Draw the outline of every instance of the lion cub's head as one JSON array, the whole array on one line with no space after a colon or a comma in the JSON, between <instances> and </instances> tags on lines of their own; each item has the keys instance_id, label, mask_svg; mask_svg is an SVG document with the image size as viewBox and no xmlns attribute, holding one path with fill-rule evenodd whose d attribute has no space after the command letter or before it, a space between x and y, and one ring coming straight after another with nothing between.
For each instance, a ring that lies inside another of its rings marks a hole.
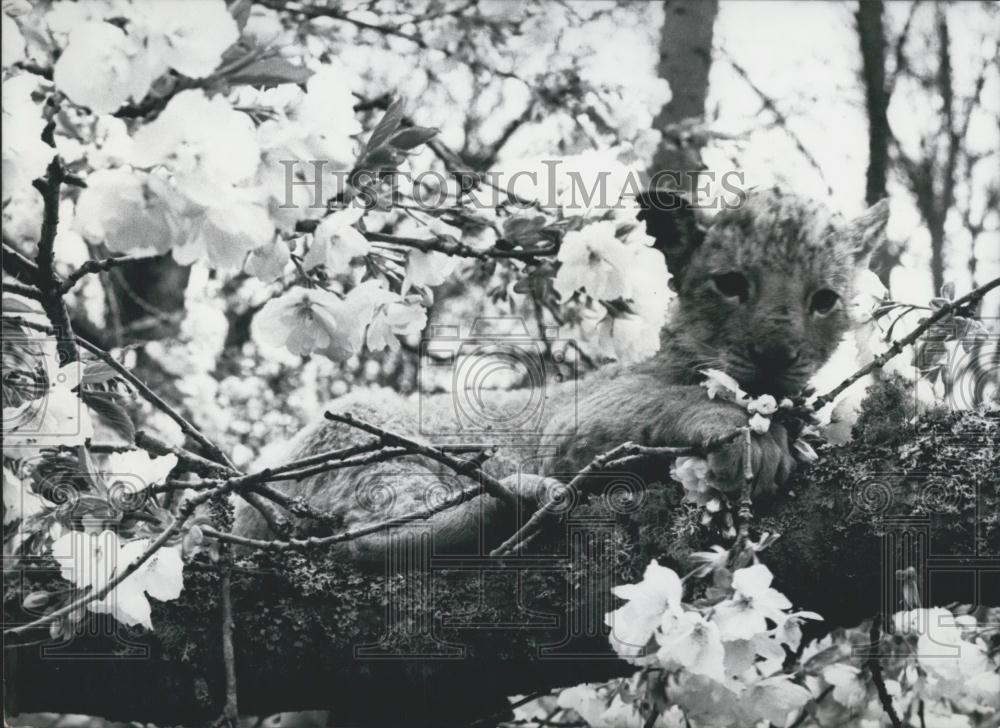
<instances>
[{"instance_id":1,"label":"lion cub's head","mask_svg":"<svg viewBox=\"0 0 1000 728\"><path fill-rule=\"evenodd\" d=\"M639 218L646 221L646 229L665 256L678 294L678 305L669 328L670 339L665 342L674 376L680 381L696 379L698 370L716 367L731 375L750 393L796 394L832 353L849 327L847 306L854 296L856 275L866 268L871 252L883 241L889 206L883 200L852 221L843 220L815 202L771 189L751 191L741 206L720 212L705 229L699 225L689 205L675 194L658 190L641 195Z\"/></svg>"}]
</instances>

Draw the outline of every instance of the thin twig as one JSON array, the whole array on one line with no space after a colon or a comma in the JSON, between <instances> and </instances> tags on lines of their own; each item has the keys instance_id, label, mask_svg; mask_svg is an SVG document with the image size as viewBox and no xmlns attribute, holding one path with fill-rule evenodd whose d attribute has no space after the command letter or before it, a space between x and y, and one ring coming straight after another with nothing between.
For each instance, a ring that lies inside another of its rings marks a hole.
<instances>
[{"instance_id":1,"label":"thin twig","mask_svg":"<svg viewBox=\"0 0 1000 728\"><path fill-rule=\"evenodd\" d=\"M434 447L428 446L403 436L357 419L348 413L325 412L325 417L330 420L342 423L377 436L387 445L395 445L407 448L412 454L425 456L445 465L455 472L480 481L486 493L510 506L516 506L518 501L516 495L505 487L500 481L484 472L476 461L459 459Z\"/></svg>"},{"instance_id":2,"label":"thin twig","mask_svg":"<svg viewBox=\"0 0 1000 728\"><path fill-rule=\"evenodd\" d=\"M464 490L432 507L376 523L324 537L310 537L301 539L273 540L253 539L219 531L209 527L203 527L202 531L205 535L225 542L266 551L301 551L343 543L384 531L390 528L429 518L444 511L455 507L484 493L484 489L481 484Z\"/></svg>"},{"instance_id":3,"label":"thin twig","mask_svg":"<svg viewBox=\"0 0 1000 728\"><path fill-rule=\"evenodd\" d=\"M255 473L261 478L260 482L264 482L291 478L278 478L277 476L300 470L310 466L323 464L329 461L342 461L354 456L374 451L382 447L382 443L378 439L367 443L362 443L343 448L323 452L296 460L279 466L275 466L263 469Z\"/></svg>"},{"instance_id":4,"label":"thin twig","mask_svg":"<svg viewBox=\"0 0 1000 728\"><path fill-rule=\"evenodd\" d=\"M280 515L274 507L257 493L248 488L241 491L238 495L259 513L272 533L279 537L287 537L291 532L291 528L287 521Z\"/></svg>"},{"instance_id":5,"label":"thin twig","mask_svg":"<svg viewBox=\"0 0 1000 728\"><path fill-rule=\"evenodd\" d=\"M31 285L27 285L15 282L2 282L2 291L12 293L35 300L41 300L41 294L37 287Z\"/></svg>"},{"instance_id":6,"label":"thin twig","mask_svg":"<svg viewBox=\"0 0 1000 728\"><path fill-rule=\"evenodd\" d=\"M266 482L290 480L298 481L311 476L339 469L362 466L384 461L395 458L415 454L406 447L393 447L384 449L371 453L341 460L333 459L328 459L310 467L283 473L276 475L264 476L261 482Z\"/></svg>"},{"instance_id":7,"label":"thin twig","mask_svg":"<svg viewBox=\"0 0 1000 728\"><path fill-rule=\"evenodd\" d=\"M908 335L896 341L884 352L829 391L814 400L811 406L815 412L835 399L844 390L874 370L882 368L891 359L901 353L904 348L912 344L926 331L939 321L947 316L976 305L988 292L1000 286L1000 277L997 277L962 297L942 305L939 309L929 316Z\"/></svg>"},{"instance_id":8,"label":"thin twig","mask_svg":"<svg viewBox=\"0 0 1000 728\"><path fill-rule=\"evenodd\" d=\"M879 699L884 711L891 721L893 728L902 728L902 724L893 706L891 697L888 692L884 679L882 668L878 652L881 641L881 616L875 616L870 631L870 653L867 664L877 691Z\"/></svg>"},{"instance_id":9,"label":"thin twig","mask_svg":"<svg viewBox=\"0 0 1000 728\"><path fill-rule=\"evenodd\" d=\"M752 517L752 489L754 473L752 461L753 445L750 427L741 428L744 436L743 480L740 505L738 513L740 518L739 535L739 543L744 546L749 537L750 522Z\"/></svg>"},{"instance_id":10,"label":"thin twig","mask_svg":"<svg viewBox=\"0 0 1000 728\"><path fill-rule=\"evenodd\" d=\"M222 571L221 585L222 631L222 648L225 673L225 704L220 721L230 726L236 726L239 718L237 692L237 684L233 635L235 624L233 614L231 591L231 571L229 561L231 557L227 552L223 557L226 563Z\"/></svg>"},{"instance_id":11,"label":"thin twig","mask_svg":"<svg viewBox=\"0 0 1000 728\"><path fill-rule=\"evenodd\" d=\"M568 482L562 492L570 499L582 489L583 484L594 474L610 467L631 466L640 459L656 458L703 454L710 452L732 441L741 434L741 429L720 438L715 438L699 446L669 447L650 447L628 442L597 456ZM490 556L500 556L510 554L524 547L544 526L561 504L560 499L553 497L540 507L522 527L499 546L491 552Z\"/></svg>"},{"instance_id":12,"label":"thin twig","mask_svg":"<svg viewBox=\"0 0 1000 728\"><path fill-rule=\"evenodd\" d=\"M37 287L38 272L38 266L26 256L6 241L2 243L3 255L3 270L23 283L32 285Z\"/></svg>"},{"instance_id":13,"label":"thin twig","mask_svg":"<svg viewBox=\"0 0 1000 728\"><path fill-rule=\"evenodd\" d=\"M831 195L835 192L825 177L822 167L814 156L808 150L799 136L790 126L788 117L778 108L776 102L755 83L747 69L727 54L723 54L725 60L758 97L765 109L769 111L774 117L776 122L791 140L799 152L817 174L820 180L826 185L828 191Z\"/></svg>"},{"instance_id":14,"label":"thin twig","mask_svg":"<svg viewBox=\"0 0 1000 728\"><path fill-rule=\"evenodd\" d=\"M295 516L302 518L307 518L322 524L339 527L341 522L339 517L331 514L318 511L302 499L289 496L263 482L252 487L253 494L274 502Z\"/></svg>"},{"instance_id":15,"label":"thin twig","mask_svg":"<svg viewBox=\"0 0 1000 728\"><path fill-rule=\"evenodd\" d=\"M103 361L136 389L140 395L158 409L166 414L179 425L182 431L193 439L210 454L212 458L234 472L238 472L237 468L221 450L192 424L117 360L108 352L79 336L74 336L73 341ZM4 316L4 320L51 335L55 333L52 328L31 322L19 317L10 317Z\"/></svg>"},{"instance_id":16,"label":"thin twig","mask_svg":"<svg viewBox=\"0 0 1000 728\"><path fill-rule=\"evenodd\" d=\"M287 2L283 0L257 0L258 3L275 10L299 14L308 18L326 17L353 25L361 30L370 30L385 36L396 37L407 41L424 51L441 53L445 58L462 61L475 71L484 71L500 77L516 80L528 85L527 81L514 72L493 68L475 58L460 58L458 53L445 47L430 46L421 36L406 32L394 26L370 23L347 13L334 7L297 2Z\"/></svg>"},{"instance_id":17,"label":"thin twig","mask_svg":"<svg viewBox=\"0 0 1000 728\"><path fill-rule=\"evenodd\" d=\"M136 432L134 440L136 446L156 456L173 455L178 458L178 465L187 471L204 476L220 476L227 477L238 474L238 472L224 465L215 462L182 448L168 444L144 431L140 430Z\"/></svg>"},{"instance_id":18,"label":"thin twig","mask_svg":"<svg viewBox=\"0 0 1000 728\"><path fill-rule=\"evenodd\" d=\"M80 267L63 280L59 287L60 294L63 295L69 292L79 280L90 274L109 271L113 268L141 260L151 260L156 259L149 256L120 256L101 259L86 260Z\"/></svg>"},{"instance_id":19,"label":"thin twig","mask_svg":"<svg viewBox=\"0 0 1000 728\"><path fill-rule=\"evenodd\" d=\"M70 614L80 611L90 603L102 599L126 579L138 570L162 547L177 534L194 513L197 507L206 503L209 499L232 491L241 484L241 479L235 478L214 489L206 490L193 496L182 504L174 521L158 535L138 558L116 573L104 586L89 593L58 609L31 622L10 628L3 632L4 637L13 637L48 625Z\"/></svg>"}]
</instances>

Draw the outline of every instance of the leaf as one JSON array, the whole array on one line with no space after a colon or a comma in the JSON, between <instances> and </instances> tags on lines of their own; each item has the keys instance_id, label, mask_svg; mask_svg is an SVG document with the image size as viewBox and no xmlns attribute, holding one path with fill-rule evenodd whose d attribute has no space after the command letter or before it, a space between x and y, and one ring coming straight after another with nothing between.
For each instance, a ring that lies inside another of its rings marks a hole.
<instances>
[{"instance_id":1,"label":"leaf","mask_svg":"<svg viewBox=\"0 0 1000 728\"><path fill-rule=\"evenodd\" d=\"M287 83L303 84L313 75L313 71L303 66L294 64L283 58L276 56L270 56L259 60L237 70L227 77L230 83L269 87Z\"/></svg>"},{"instance_id":2,"label":"leaf","mask_svg":"<svg viewBox=\"0 0 1000 728\"><path fill-rule=\"evenodd\" d=\"M133 442L135 437L135 426L126 410L119 401L120 397L114 393L86 391L81 393L80 397L90 410L97 415L102 423L121 436L128 442Z\"/></svg>"},{"instance_id":3,"label":"leaf","mask_svg":"<svg viewBox=\"0 0 1000 728\"><path fill-rule=\"evenodd\" d=\"M103 361L97 360L85 363L81 379L81 384L99 384L119 376L118 372L109 365Z\"/></svg>"},{"instance_id":4,"label":"leaf","mask_svg":"<svg viewBox=\"0 0 1000 728\"><path fill-rule=\"evenodd\" d=\"M509 241L526 247L537 243L545 238L544 228L547 220L542 216L530 217L520 216L508 218L503 225L504 238Z\"/></svg>"},{"instance_id":5,"label":"leaf","mask_svg":"<svg viewBox=\"0 0 1000 728\"><path fill-rule=\"evenodd\" d=\"M402 162L404 158L401 152L390 147L382 147L372 150L364 156L358 166L360 170L384 171L394 169Z\"/></svg>"},{"instance_id":6,"label":"leaf","mask_svg":"<svg viewBox=\"0 0 1000 728\"><path fill-rule=\"evenodd\" d=\"M411 150L428 142L432 139L439 133L439 129L416 126L403 129L397 132L390 138L388 143L395 148L403 150Z\"/></svg>"},{"instance_id":7,"label":"leaf","mask_svg":"<svg viewBox=\"0 0 1000 728\"><path fill-rule=\"evenodd\" d=\"M366 147L369 150L374 150L384 145L397 130L402 122L403 112L402 100L395 100L388 108L369 138Z\"/></svg>"}]
</instances>

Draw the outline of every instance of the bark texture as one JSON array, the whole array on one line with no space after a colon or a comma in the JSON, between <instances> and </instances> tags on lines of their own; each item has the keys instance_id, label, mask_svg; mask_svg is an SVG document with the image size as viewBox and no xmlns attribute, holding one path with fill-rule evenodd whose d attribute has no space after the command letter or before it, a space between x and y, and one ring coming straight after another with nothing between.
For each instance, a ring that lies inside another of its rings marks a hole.
<instances>
[{"instance_id":1,"label":"bark texture","mask_svg":"<svg viewBox=\"0 0 1000 728\"><path fill-rule=\"evenodd\" d=\"M629 673L631 667L610 655L602 614L618 605L608 591L612 585L635 581L651 557L684 570L690 552L721 541L681 499L679 484L669 482L640 489L624 474L609 479L603 495L581 504L526 555L501 561L480 556L434 557L430 539L400 555L392 576L363 573L316 555L282 553L242 562L231 578L239 706L243 714L329 708L337 725L470 725L503 709L505 696ZM1000 416L945 414L926 416L911 427L881 410L859 423L860 440L843 449L823 448L820 461L798 473L788 494L757 508L753 532L780 532L780 539L760 555L796 608L816 610L826 618L822 628L853 624L902 606L897 570L915 565L924 604L971 603L1000 604L1000 451L997 447ZM226 695L219 606L221 573L205 560L188 566L181 600L154 606L155 633L117 628L99 619L89 623L91 631L63 643L8 649L7 704L8 712L73 712L166 725L196 725L220 715ZM21 621L19 588L7 587L6 620Z\"/></svg>"},{"instance_id":2,"label":"bark texture","mask_svg":"<svg viewBox=\"0 0 1000 728\"><path fill-rule=\"evenodd\" d=\"M690 133L689 125L703 120L708 89L714 24L718 11L718 0L705 0L693 3L680 0L664 0L664 21L661 35L658 74L670 84L672 97L654 121L654 128L662 132L663 138L651 164L650 175L665 171L687 172L704 168L700 156L704 135ZM682 175L678 188L691 189L689 180Z\"/></svg>"}]
</instances>

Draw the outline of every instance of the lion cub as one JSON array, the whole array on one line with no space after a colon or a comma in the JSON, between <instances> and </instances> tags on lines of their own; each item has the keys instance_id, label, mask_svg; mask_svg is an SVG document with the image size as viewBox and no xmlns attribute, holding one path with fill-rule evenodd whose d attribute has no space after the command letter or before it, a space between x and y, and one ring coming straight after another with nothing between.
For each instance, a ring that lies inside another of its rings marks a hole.
<instances>
[{"instance_id":1,"label":"lion cub","mask_svg":"<svg viewBox=\"0 0 1000 728\"><path fill-rule=\"evenodd\" d=\"M678 196L661 190L642 195L639 217L665 257L677 295L658 355L636 366L606 366L586 378L547 389L543 420L536 436L508 444L487 467L520 495L534 495L543 475L566 480L600 454L628 440L647 445L695 445L747 425L747 411L731 402L707 399L699 371L713 367L730 374L752 395L768 393L778 398L798 392L833 352L850 323L845 305L854 297L854 280L883 238L889 208L885 200L851 221L843 221L818 204L774 189L751 191L742 206L720 212L705 230L697 223L692 209ZM469 484L442 465L421 457L408 457L274 484L288 494L305 497L313 507L341 519L346 529L424 509L431 500ZM504 537L514 525L511 509L491 498L481 498L430 519L437 548L462 549L488 541ZM332 408L402 434L416 434L435 407L447 418L451 394L422 398L419 405L389 391L350 395L334 402ZM765 435L755 435L752 450L755 494L771 494L789 475L794 464L784 428L775 423ZM365 441L371 437L347 426L323 420L307 428L290 442L284 457L297 458ZM744 445L736 443L710 456L709 465L719 483L739 483ZM267 525L252 507L239 503L235 533L256 538L271 538ZM351 542L352 558L378 561L384 549L383 535ZM529 393L519 390L497 394L497 407L516 406Z\"/></svg>"}]
</instances>

